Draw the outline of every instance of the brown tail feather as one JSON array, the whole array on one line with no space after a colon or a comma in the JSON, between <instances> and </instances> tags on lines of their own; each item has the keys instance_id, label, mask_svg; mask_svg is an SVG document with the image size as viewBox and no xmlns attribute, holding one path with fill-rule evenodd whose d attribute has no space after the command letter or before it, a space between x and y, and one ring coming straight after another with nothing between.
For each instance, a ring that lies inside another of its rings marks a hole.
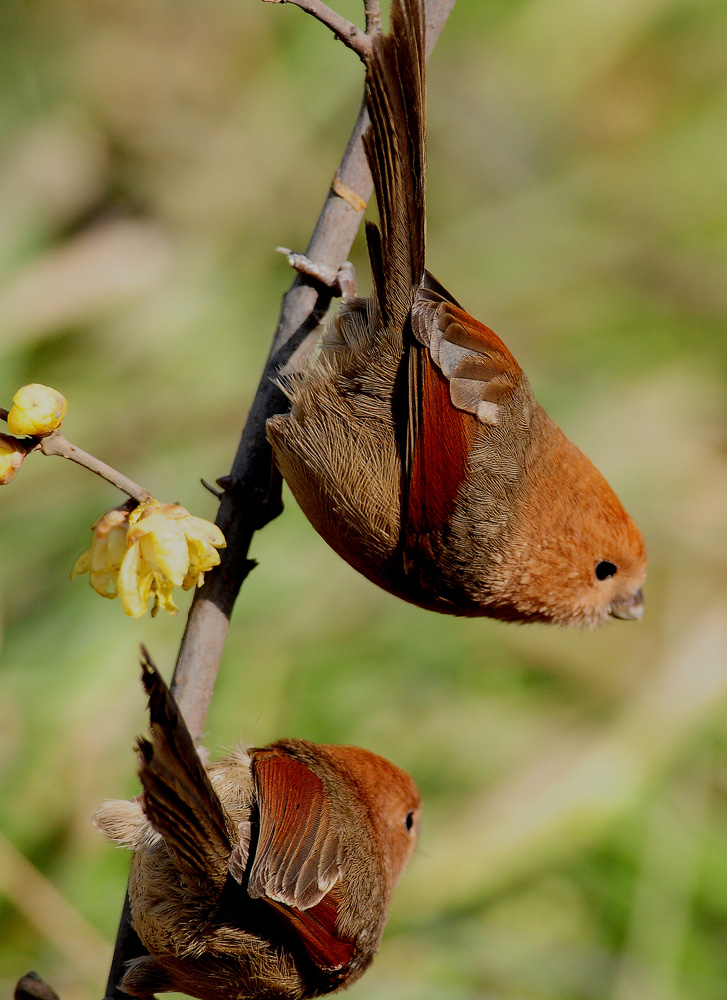
<instances>
[{"instance_id":1,"label":"brown tail feather","mask_svg":"<svg viewBox=\"0 0 727 1000\"><path fill-rule=\"evenodd\" d=\"M425 23L422 0L393 0L390 34L375 36L367 68L366 94L371 126L364 140L367 157L374 181L381 233L380 248L368 237L378 304L386 320L396 326L403 326L411 305L412 289L420 283L424 270L426 219L425 192L425 137Z\"/></svg>"},{"instance_id":2,"label":"brown tail feather","mask_svg":"<svg viewBox=\"0 0 727 1000\"><path fill-rule=\"evenodd\" d=\"M149 701L151 740L139 738L137 748L141 757L139 776L144 789L143 804L144 810L153 827L161 834L182 865L203 880L224 881L233 844L233 836L221 803L212 786L173 696L143 646L142 679Z\"/></svg>"}]
</instances>

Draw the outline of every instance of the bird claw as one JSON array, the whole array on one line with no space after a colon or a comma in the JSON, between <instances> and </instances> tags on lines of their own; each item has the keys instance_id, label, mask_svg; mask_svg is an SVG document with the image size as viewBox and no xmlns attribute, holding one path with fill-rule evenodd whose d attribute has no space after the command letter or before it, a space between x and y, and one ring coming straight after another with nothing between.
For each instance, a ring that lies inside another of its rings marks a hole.
<instances>
[{"instance_id":1,"label":"bird claw","mask_svg":"<svg viewBox=\"0 0 727 1000\"><path fill-rule=\"evenodd\" d=\"M346 261L338 270L326 264L314 262L304 254L279 246L276 251L283 254L287 257L290 266L299 273L311 277L342 296L343 300L347 301L355 297L357 293L357 283L354 265L350 261Z\"/></svg>"}]
</instances>

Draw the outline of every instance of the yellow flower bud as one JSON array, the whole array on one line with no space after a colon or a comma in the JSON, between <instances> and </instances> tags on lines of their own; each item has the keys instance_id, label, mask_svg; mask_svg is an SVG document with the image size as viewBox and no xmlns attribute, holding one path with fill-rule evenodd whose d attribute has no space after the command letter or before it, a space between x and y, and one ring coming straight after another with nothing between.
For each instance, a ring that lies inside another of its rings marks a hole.
<instances>
[{"instance_id":1,"label":"yellow flower bud","mask_svg":"<svg viewBox=\"0 0 727 1000\"><path fill-rule=\"evenodd\" d=\"M22 447L21 443L11 436L0 434L0 485L6 485L14 478L15 474L27 455L26 450Z\"/></svg>"},{"instance_id":2,"label":"yellow flower bud","mask_svg":"<svg viewBox=\"0 0 727 1000\"><path fill-rule=\"evenodd\" d=\"M47 436L60 426L65 416L68 404L66 398L58 391L50 387L34 383L21 387L13 396L14 406L10 409L7 420L9 429L13 434L24 436L31 435L40 437Z\"/></svg>"},{"instance_id":3,"label":"yellow flower bud","mask_svg":"<svg viewBox=\"0 0 727 1000\"><path fill-rule=\"evenodd\" d=\"M192 515L178 504L161 504L151 497L130 511L128 503L105 514L94 526L94 538L90 549L76 561L71 577L89 571L91 586L105 598L119 595L126 614L139 619L147 611L149 600L153 600L152 617L161 609L173 614L178 610L172 599L173 587L182 585L185 589L203 583L204 573L221 560L216 549L225 546L224 536L216 526Z\"/></svg>"}]
</instances>

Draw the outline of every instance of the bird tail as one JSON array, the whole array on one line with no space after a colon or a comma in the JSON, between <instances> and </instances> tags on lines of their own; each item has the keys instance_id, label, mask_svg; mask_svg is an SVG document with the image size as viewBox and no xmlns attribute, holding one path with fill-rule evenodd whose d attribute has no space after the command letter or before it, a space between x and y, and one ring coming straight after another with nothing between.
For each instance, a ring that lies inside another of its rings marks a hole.
<instances>
[{"instance_id":1,"label":"bird tail","mask_svg":"<svg viewBox=\"0 0 727 1000\"><path fill-rule=\"evenodd\" d=\"M180 863L187 871L205 881L225 882L228 861L236 839L231 823L212 784L172 694L151 659L146 649L142 647L142 682L147 693L150 719L150 739L138 738L137 747L140 756L139 775L143 788L143 809L153 828L162 835Z\"/></svg>"},{"instance_id":2,"label":"bird tail","mask_svg":"<svg viewBox=\"0 0 727 1000\"><path fill-rule=\"evenodd\" d=\"M379 215L379 229L372 223L367 223L367 238L377 302L385 320L396 326L403 326L411 305L413 290L421 281L424 271L426 221L425 188L425 149L426 129L425 106L425 20L422 0L394 0L391 12L391 28L388 34L374 36L371 54L367 59L366 102L371 124L363 142L373 179Z\"/></svg>"}]
</instances>

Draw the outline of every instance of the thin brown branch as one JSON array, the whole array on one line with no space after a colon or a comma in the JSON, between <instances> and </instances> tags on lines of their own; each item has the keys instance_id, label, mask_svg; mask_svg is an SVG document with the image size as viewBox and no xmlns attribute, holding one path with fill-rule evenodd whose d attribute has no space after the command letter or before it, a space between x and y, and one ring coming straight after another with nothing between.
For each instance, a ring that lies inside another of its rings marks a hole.
<instances>
[{"instance_id":1,"label":"thin brown branch","mask_svg":"<svg viewBox=\"0 0 727 1000\"><path fill-rule=\"evenodd\" d=\"M361 59L365 61L371 49L371 43L369 37L354 24L333 10L320 0L262 0L268 3L290 3L310 14L328 27L337 38L359 55Z\"/></svg>"},{"instance_id":2,"label":"thin brown branch","mask_svg":"<svg viewBox=\"0 0 727 1000\"><path fill-rule=\"evenodd\" d=\"M10 412L2 407L0 407L0 419L7 421L9 413Z\"/></svg>"},{"instance_id":3,"label":"thin brown branch","mask_svg":"<svg viewBox=\"0 0 727 1000\"><path fill-rule=\"evenodd\" d=\"M99 476L132 498L140 502L150 498L151 494L144 488L110 466L69 442L58 430L41 439L38 448L43 454L59 456L71 460Z\"/></svg>"},{"instance_id":4,"label":"thin brown branch","mask_svg":"<svg viewBox=\"0 0 727 1000\"><path fill-rule=\"evenodd\" d=\"M253 534L282 512L281 480L273 464L265 429L267 419L287 409L287 401L274 381L278 372L295 353L314 341L331 302L331 291L309 277L298 275L284 297L271 349L249 412L230 474L220 481L224 491L216 521L227 541L219 566L206 575L204 585L195 593L174 672L172 689L194 739L200 741L226 639L231 613L241 586L255 563L247 558ZM369 123L366 109L362 107L305 253L310 259L338 271L347 259L373 188L362 140ZM125 962L139 954L140 942L129 922L128 896L121 919L106 996L112 1000L129 1000L117 985ZM431 52L456 0L426 0L427 54ZM378 29L376 0L364 0L370 33Z\"/></svg>"}]
</instances>

